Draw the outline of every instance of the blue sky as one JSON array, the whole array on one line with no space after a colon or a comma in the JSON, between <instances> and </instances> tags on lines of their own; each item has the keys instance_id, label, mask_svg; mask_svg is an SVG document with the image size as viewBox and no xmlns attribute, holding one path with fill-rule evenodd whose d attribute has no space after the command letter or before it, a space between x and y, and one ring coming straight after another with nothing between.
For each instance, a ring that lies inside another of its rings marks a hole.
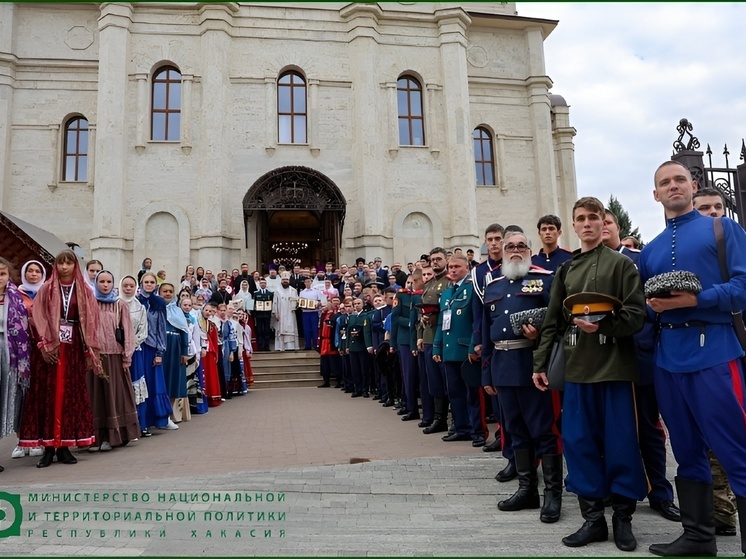
<instances>
[{"instance_id":1,"label":"blue sky","mask_svg":"<svg viewBox=\"0 0 746 559\"><path fill-rule=\"evenodd\" d=\"M729 146L731 166L738 164L742 138L746 137L746 72L742 62L746 44L746 3L550 3L516 2L518 15L559 20L558 26L545 41L546 70L554 84L552 92L563 96L571 107L570 124L576 128L575 149L578 194L596 196L606 203L611 193L619 199L646 241L650 241L663 227L662 209L652 198L652 174L659 163L670 158L679 120L686 117L692 123L703 152L710 143L715 167L724 165L722 153L724 143Z\"/></svg>"}]
</instances>

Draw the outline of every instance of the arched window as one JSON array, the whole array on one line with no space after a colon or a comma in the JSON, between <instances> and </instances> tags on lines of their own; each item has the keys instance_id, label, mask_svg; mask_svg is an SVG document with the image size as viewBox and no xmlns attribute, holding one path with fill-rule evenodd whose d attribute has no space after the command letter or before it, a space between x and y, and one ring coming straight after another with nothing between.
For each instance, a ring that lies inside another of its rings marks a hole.
<instances>
[{"instance_id":1,"label":"arched window","mask_svg":"<svg viewBox=\"0 0 746 559\"><path fill-rule=\"evenodd\" d=\"M87 182L88 133L88 121L83 117L72 117L66 124L64 130L65 134L64 139L64 144L63 181L78 182Z\"/></svg>"},{"instance_id":2,"label":"arched window","mask_svg":"<svg viewBox=\"0 0 746 559\"><path fill-rule=\"evenodd\" d=\"M478 186L491 185L495 184L494 162L492 140L491 136L488 130L482 127L477 127L473 132L473 141L476 172L476 183Z\"/></svg>"},{"instance_id":3,"label":"arched window","mask_svg":"<svg viewBox=\"0 0 746 559\"><path fill-rule=\"evenodd\" d=\"M306 82L298 72L290 71L282 74L278 80L277 97L278 123L278 142L282 144L301 143L307 143L307 107Z\"/></svg>"},{"instance_id":4,"label":"arched window","mask_svg":"<svg viewBox=\"0 0 746 559\"><path fill-rule=\"evenodd\" d=\"M402 76L397 82L397 94L399 137L399 141L400 145L415 145L420 146L425 145L423 108L422 97L422 88L419 82L414 78L410 76Z\"/></svg>"},{"instance_id":5,"label":"arched window","mask_svg":"<svg viewBox=\"0 0 746 559\"><path fill-rule=\"evenodd\" d=\"M152 90L151 133L151 140L158 141L178 141L180 137L181 97L181 74L176 68L168 66L160 69L153 75Z\"/></svg>"}]
</instances>

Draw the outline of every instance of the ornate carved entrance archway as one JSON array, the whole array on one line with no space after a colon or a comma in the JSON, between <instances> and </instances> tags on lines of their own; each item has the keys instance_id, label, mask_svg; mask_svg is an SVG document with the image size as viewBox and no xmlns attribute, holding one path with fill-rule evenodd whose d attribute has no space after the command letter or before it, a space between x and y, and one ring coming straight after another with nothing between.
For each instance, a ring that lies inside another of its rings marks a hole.
<instances>
[{"instance_id":1,"label":"ornate carved entrance archway","mask_svg":"<svg viewBox=\"0 0 746 559\"><path fill-rule=\"evenodd\" d=\"M246 229L246 247L255 242L258 265L265 272L271 263L290 265L297 262L303 266L322 266L327 261L338 262L338 258L346 207L346 200L337 186L325 175L310 168L299 166L287 166L270 171L258 179L247 192L243 200Z\"/></svg>"}]
</instances>

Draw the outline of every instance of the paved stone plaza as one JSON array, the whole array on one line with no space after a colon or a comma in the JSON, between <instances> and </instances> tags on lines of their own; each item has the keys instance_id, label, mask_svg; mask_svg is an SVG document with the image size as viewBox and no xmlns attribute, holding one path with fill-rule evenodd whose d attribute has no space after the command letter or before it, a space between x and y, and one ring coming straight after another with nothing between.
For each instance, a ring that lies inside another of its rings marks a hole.
<instances>
[{"instance_id":1,"label":"paved stone plaza","mask_svg":"<svg viewBox=\"0 0 746 559\"><path fill-rule=\"evenodd\" d=\"M500 485L492 478L505 463L503 458L472 448L469 442L443 443L438 435L423 435L412 422L402 423L393 411L369 400L353 399L334 389L263 389L227 402L171 432L164 431L108 453L77 452L78 465L55 464L43 471L35 468L36 458L9 459L15 441L5 438L0 445L2 491L22 497L21 536L0 539L1 555L304 555L493 556L497 555L574 556L647 555L648 544L674 538L681 529L641 504L632 522L640 547L633 555L618 551L612 541L579 549L564 548L559 540L582 523L575 498L567 494L562 519L555 525L540 524L537 510L501 514L495 503L514 491L518 481ZM720 555L739 555L739 538L719 538ZM13 518L7 503L0 503L7 516L0 524L4 531ZM351 465L351 459L371 460Z\"/></svg>"}]
</instances>

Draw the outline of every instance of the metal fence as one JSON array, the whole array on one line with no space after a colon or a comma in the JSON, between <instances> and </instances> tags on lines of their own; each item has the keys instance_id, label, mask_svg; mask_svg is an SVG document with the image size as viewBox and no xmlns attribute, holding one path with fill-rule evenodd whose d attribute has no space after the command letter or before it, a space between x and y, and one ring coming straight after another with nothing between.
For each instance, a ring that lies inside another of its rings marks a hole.
<instances>
[{"instance_id":1,"label":"metal fence","mask_svg":"<svg viewBox=\"0 0 746 559\"><path fill-rule=\"evenodd\" d=\"M730 158L731 154L726 144L723 149L725 165L721 167L714 167L712 159L713 151L708 143L705 152L699 151L700 141L692 134L693 126L687 119L681 119L676 129L679 135L673 144L674 151L671 160L684 164L690 171L700 188L708 187L717 189L724 197L727 215L742 224L746 223L746 142L742 139L740 154L741 163L732 168ZM708 160L705 163L705 154Z\"/></svg>"}]
</instances>

